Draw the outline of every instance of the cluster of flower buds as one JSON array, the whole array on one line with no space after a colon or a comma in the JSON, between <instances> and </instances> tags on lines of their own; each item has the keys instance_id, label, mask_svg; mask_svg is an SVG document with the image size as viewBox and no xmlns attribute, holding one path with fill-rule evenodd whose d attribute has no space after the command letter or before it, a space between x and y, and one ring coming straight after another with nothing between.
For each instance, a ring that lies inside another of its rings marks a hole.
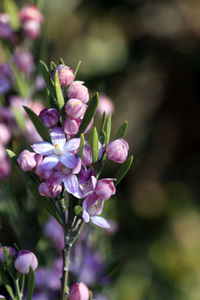
<instances>
[{"instance_id":1,"label":"cluster of flower buds","mask_svg":"<svg viewBox=\"0 0 200 300\"><path fill-rule=\"evenodd\" d=\"M40 195L50 198L62 197L63 192L65 191L77 198L82 200L82 218L86 223L90 221L99 226L106 228L110 227L109 223L99 215L102 213L104 203L116 192L115 185L116 178L106 178L98 179L104 165L109 160L122 164L126 161L128 154L129 147L126 141L122 138L123 134L113 141L109 142L109 137L97 138L95 146L91 147L88 142L84 141L84 133L90 129L95 110L87 125L82 131L83 141L80 137L80 129L87 112L92 109L90 104L93 100L88 103L89 99L88 89L79 81L75 81L74 71L70 67L63 65L58 65L52 75L51 84L56 89L59 85L62 92L62 96L65 102L60 110L54 107L42 110L39 115L40 119L48 129L50 139L39 142L31 145L33 152L26 150L22 152L17 160L21 169L26 172L31 170L40 178L39 191ZM108 116L107 123L109 127L111 117ZM56 82L56 75L60 81ZM102 128L100 135L104 132ZM93 137L95 132L96 128L93 132ZM103 118L106 119L105 113Z\"/></svg>"},{"instance_id":2,"label":"cluster of flower buds","mask_svg":"<svg viewBox=\"0 0 200 300\"><path fill-rule=\"evenodd\" d=\"M35 271L38 265L38 262L36 257L35 254L29 251L25 250L20 250L17 254L17 252L14 248L7 246L9 247L1 247L0 250L0 262L4 265L6 265L5 248L7 249L11 257L12 257L15 269L21 274L28 274L31 266L34 271Z\"/></svg>"}]
</instances>

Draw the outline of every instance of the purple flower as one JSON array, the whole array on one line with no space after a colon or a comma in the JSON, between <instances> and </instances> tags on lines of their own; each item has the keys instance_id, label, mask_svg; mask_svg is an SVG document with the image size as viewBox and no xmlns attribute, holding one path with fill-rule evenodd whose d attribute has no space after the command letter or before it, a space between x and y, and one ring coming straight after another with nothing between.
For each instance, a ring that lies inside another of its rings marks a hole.
<instances>
[{"instance_id":1,"label":"purple flower","mask_svg":"<svg viewBox=\"0 0 200 300\"><path fill-rule=\"evenodd\" d=\"M106 147L106 152L108 156L109 159L113 161L118 163L122 163L126 161L128 154L129 146L127 142L123 139L121 138L116 140L115 140L109 143Z\"/></svg>"},{"instance_id":2,"label":"purple flower","mask_svg":"<svg viewBox=\"0 0 200 300\"><path fill-rule=\"evenodd\" d=\"M29 21L36 21L41 24L44 20L44 18L40 11L38 10L37 6L33 5L27 5L21 9L19 14L20 20L23 23Z\"/></svg>"},{"instance_id":3,"label":"purple flower","mask_svg":"<svg viewBox=\"0 0 200 300\"><path fill-rule=\"evenodd\" d=\"M4 145L8 143L11 137L11 132L8 126L7 127L4 123L0 123L0 144L4 144Z\"/></svg>"},{"instance_id":4,"label":"purple flower","mask_svg":"<svg viewBox=\"0 0 200 300\"><path fill-rule=\"evenodd\" d=\"M44 233L47 238L51 240L59 251L61 251L64 246L63 235L63 229L61 225L52 217L46 222L44 229Z\"/></svg>"},{"instance_id":5,"label":"purple flower","mask_svg":"<svg viewBox=\"0 0 200 300\"><path fill-rule=\"evenodd\" d=\"M29 171L36 167L37 159L37 157L38 155L34 153L27 150L24 150L20 155L18 159L17 160L18 163L21 169L25 172Z\"/></svg>"},{"instance_id":6,"label":"purple flower","mask_svg":"<svg viewBox=\"0 0 200 300\"><path fill-rule=\"evenodd\" d=\"M82 84L85 82L79 81L74 81L71 86L69 91L67 95L70 100L72 98L81 100L83 103L87 103L89 100L89 96L88 89Z\"/></svg>"},{"instance_id":7,"label":"purple flower","mask_svg":"<svg viewBox=\"0 0 200 300\"><path fill-rule=\"evenodd\" d=\"M89 300L90 294L89 296L89 291L87 287L84 283L80 282L82 283L75 283L75 284L71 286L69 296L69 300Z\"/></svg>"},{"instance_id":8,"label":"purple flower","mask_svg":"<svg viewBox=\"0 0 200 300\"><path fill-rule=\"evenodd\" d=\"M71 139L71 140L67 142L66 139L65 135L63 131L60 127L56 127L52 129L51 134L51 139L52 143L46 142L40 142L32 145L32 148L36 153L44 155L45 157L41 163L41 167L46 171L53 169L59 162L65 166L70 169L73 169L77 165L78 159L76 155L74 153L78 148L80 143L80 139Z\"/></svg>"},{"instance_id":9,"label":"purple flower","mask_svg":"<svg viewBox=\"0 0 200 300\"><path fill-rule=\"evenodd\" d=\"M52 79L54 82L55 78L55 74L57 70L58 72L59 81L61 86L61 87L65 87L71 84L74 80L74 76L73 71L70 67L60 64L54 71L53 76L52 74Z\"/></svg>"},{"instance_id":10,"label":"purple flower","mask_svg":"<svg viewBox=\"0 0 200 300\"><path fill-rule=\"evenodd\" d=\"M58 124L60 115L59 114L58 110L54 108L49 108L51 109L45 109L40 112L39 116L40 118L47 128L52 128L56 126Z\"/></svg>"},{"instance_id":11,"label":"purple flower","mask_svg":"<svg viewBox=\"0 0 200 300\"><path fill-rule=\"evenodd\" d=\"M8 247L1 247L0 250L0 262L1 260L2 264L5 264L6 263L4 255L4 249L7 248L10 254L13 258L15 258L17 254L15 249L11 247L7 246Z\"/></svg>"},{"instance_id":12,"label":"purple flower","mask_svg":"<svg viewBox=\"0 0 200 300\"><path fill-rule=\"evenodd\" d=\"M49 180L41 183L40 183L39 187L39 191L40 195L44 196L45 197L54 198L58 196L62 191L62 185L58 184L52 184Z\"/></svg>"},{"instance_id":13,"label":"purple flower","mask_svg":"<svg viewBox=\"0 0 200 300\"><path fill-rule=\"evenodd\" d=\"M34 272L38 265L38 262L36 256L32 252L25 250L20 250L18 254L14 264L18 272L24 274L28 274L30 266L34 269Z\"/></svg>"},{"instance_id":14,"label":"purple flower","mask_svg":"<svg viewBox=\"0 0 200 300\"><path fill-rule=\"evenodd\" d=\"M11 39L13 37L13 33L14 33L10 25L9 18L10 17L6 14L1 14L0 17L0 38L9 39Z\"/></svg>"},{"instance_id":15,"label":"purple flower","mask_svg":"<svg viewBox=\"0 0 200 300\"><path fill-rule=\"evenodd\" d=\"M105 179L100 179L97 183L95 189L95 193L99 199L103 200L107 200L108 199L117 192L116 191L113 181L116 179L107 178Z\"/></svg>"},{"instance_id":16,"label":"purple flower","mask_svg":"<svg viewBox=\"0 0 200 300\"><path fill-rule=\"evenodd\" d=\"M11 169L10 162L7 155L5 148L0 144L0 180L5 178L6 177L10 175Z\"/></svg>"},{"instance_id":17,"label":"purple flower","mask_svg":"<svg viewBox=\"0 0 200 300\"><path fill-rule=\"evenodd\" d=\"M0 77L0 94L6 94L11 88L11 84L9 79L5 77Z\"/></svg>"},{"instance_id":18,"label":"purple flower","mask_svg":"<svg viewBox=\"0 0 200 300\"><path fill-rule=\"evenodd\" d=\"M48 170L44 170L42 167L41 163L44 157L42 156L44 155L38 155L36 167L35 172L38 176L43 178L47 180L53 173L53 169Z\"/></svg>"},{"instance_id":19,"label":"purple flower","mask_svg":"<svg viewBox=\"0 0 200 300\"><path fill-rule=\"evenodd\" d=\"M39 38L41 33L41 28L40 23L36 22L38 21L31 20L29 21L27 21L23 23L23 29L25 38L33 40L35 40Z\"/></svg>"},{"instance_id":20,"label":"purple flower","mask_svg":"<svg viewBox=\"0 0 200 300\"><path fill-rule=\"evenodd\" d=\"M64 123L64 131L67 135L72 136L76 135L78 133L79 129L79 128L81 121L69 118L67 118Z\"/></svg>"},{"instance_id":21,"label":"purple flower","mask_svg":"<svg viewBox=\"0 0 200 300\"><path fill-rule=\"evenodd\" d=\"M33 62L33 55L30 53L24 50L20 50L22 51L17 51L14 55L14 60L16 64L20 71L27 73L31 72L32 71L34 67Z\"/></svg>"}]
</instances>

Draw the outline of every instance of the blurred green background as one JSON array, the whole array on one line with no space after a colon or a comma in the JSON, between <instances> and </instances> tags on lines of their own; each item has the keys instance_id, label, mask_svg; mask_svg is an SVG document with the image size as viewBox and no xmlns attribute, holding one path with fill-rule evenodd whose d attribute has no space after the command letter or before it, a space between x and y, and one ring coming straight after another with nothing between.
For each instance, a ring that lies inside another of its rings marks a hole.
<instances>
[{"instance_id":1,"label":"blurred green background","mask_svg":"<svg viewBox=\"0 0 200 300\"><path fill-rule=\"evenodd\" d=\"M113 100L116 110L113 120L113 134L126 118L129 123L127 138L131 151L134 155L134 166L118 188L118 193L107 212L108 218L112 209L120 228L112 239L112 255L118 257L119 261L111 276L114 280L111 286L107 288L111 299L122 300L200 300L200 218L199 185L200 148L199 131L200 109L199 101L200 97L200 0L58 0L54 1L42 0L40 4L46 18L45 25L48 46L43 54L43 58L57 62L62 56L67 65L74 67L79 59L83 61L77 78L84 81L91 91L97 90L105 93ZM32 1L16 1L21 6Z\"/></svg>"}]
</instances>

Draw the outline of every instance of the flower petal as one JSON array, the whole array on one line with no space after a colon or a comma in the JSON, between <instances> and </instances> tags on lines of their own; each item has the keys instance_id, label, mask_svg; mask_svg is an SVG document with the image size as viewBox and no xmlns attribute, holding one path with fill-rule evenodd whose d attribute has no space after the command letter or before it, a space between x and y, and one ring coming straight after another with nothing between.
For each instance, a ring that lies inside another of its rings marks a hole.
<instances>
[{"instance_id":1,"label":"flower petal","mask_svg":"<svg viewBox=\"0 0 200 300\"><path fill-rule=\"evenodd\" d=\"M64 131L60 127L56 127L51 130L51 140L53 145L58 144L59 146L59 148L63 149L66 142L66 139Z\"/></svg>"},{"instance_id":2,"label":"flower petal","mask_svg":"<svg viewBox=\"0 0 200 300\"><path fill-rule=\"evenodd\" d=\"M74 139L70 139L65 145L65 151L69 152L73 152L78 150L80 143L80 138L72 138Z\"/></svg>"},{"instance_id":3,"label":"flower petal","mask_svg":"<svg viewBox=\"0 0 200 300\"><path fill-rule=\"evenodd\" d=\"M34 152L38 153L39 154L48 155L53 154L53 150L54 148L52 144L48 142L39 142L37 143L36 143L32 145L31 146Z\"/></svg>"},{"instance_id":4,"label":"flower petal","mask_svg":"<svg viewBox=\"0 0 200 300\"><path fill-rule=\"evenodd\" d=\"M44 158L40 165L43 170L47 171L52 169L57 165L59 161L59 157L58 156L53 154L53 155L48 156Z\"/></svg>"},{"instance_id":5,"label":"flower petal","mask_svg":"<svg viewBox=\"0 0 200 300\"><path fill-rule=\"evenodd\" d=\"M66 153L60 156L60 162L65 166L70 169L76 168L75 167L77 163L77 158L74 154L70 153Z\"/></svg>"},{"instance_id":6,"label":"flower petal","mask_svg":"<svg viewBox=\"0 0 200 300\"><path fill-rule=\"evenodd\" d=\"M92 215L91 220L94 224L103 228L110 228L110 225L107 220L102 217L98 216L93 216Z\"/></svg>"},{"instance_id":7,"label":"flower petal","mask_svg":"<svg viewBox=\"0 0 200 300\"><path fill-rule=\"evenodd\" d=\"M67 191L69 193L73 195L77 198L81 198L81 193L80 195L78 180L76 176L77 175L71 174L67 175L66 175L64 179L64 184L65 188Z\"/></svg>"},{"instance_id":8,"label":"flower petal","mask_svg":"<svg viewBox=\"0 0 200 300\"><path fill-rule=\"evenodd\" d=\"M85 209L83 209L82 216L82 217L86 224L87 223L88 223L90 219L90 217L88 213Z\"/></svg>"},{"instance_id":9,"label":"flower petal","mask_svg":"<svg viewBox=\"0 0 200 300\"><path fill-rule=\"evenodd\" d=\"M77 162L75 167L73 168L72 173L74 174L78 174L80 172L81 168L81 159L79 158L77 158Z\"/></svg>"}]
</instances>

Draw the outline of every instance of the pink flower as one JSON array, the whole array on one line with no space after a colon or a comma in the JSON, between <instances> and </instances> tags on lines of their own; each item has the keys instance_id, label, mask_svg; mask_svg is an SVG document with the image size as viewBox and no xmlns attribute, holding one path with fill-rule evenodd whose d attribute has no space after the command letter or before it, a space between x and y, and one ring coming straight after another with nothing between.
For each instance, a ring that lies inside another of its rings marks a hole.
<instances>
[{"instance_id":1,"label":"pink flower","mask_svg":"<svg viewBox=\"0 0 200 300\"><path fill-rule=\"evenodd\" d=\"M64 123L64 132L68 135L73 136L77 134L79 130L80 122L77 120L69 118L67 118Z\"/></svg>"},{"instance_id":2,"label":"pink flower","mask_svg":"<svg viewBox=\"0 0 200 300\"><path fill-rule=\"evenodd\" d=\"M82 81L74 81L71 86L69 91L68 92L67 96L71 99L72 98L81 100L83 103L87 103L89 100L89 95L87 87L84 86Z\"/></svg>"},{"instance_id":3,"label":"pink flower","mask_svg":"<svg viewBox=\"0 0 200 300\"><path fill-rule=\"evenodd\" d=\"M73 71L70 67L60 64L62 65L60 65L55 69L53 74L52 77L53 82L55 79L55 74L57 70L58 72L59 81L61 86L61 87L65 87L69 85L74 81L74 76Z\"/></svg>"},{"instance_id":4,"label":"pink flower","mask_svg":"<svg viewBox=\"0 0 200 300\"><path fill-rule=\"evenodd\" d=\"M7 154L4 147L0 144L0 180L5 178L10 175L11 169L10 162L8 158Z\"/></svg>"},{"instance_id":5,"label":"pink flower","mask_svg":"<svg viewBox=\"0 0 200 300\"><path fill-rule=\"evenodd\" d=\"M121 138L116 140L115 140L109 143L106 147L106 152L108 156L109 159L113 161L118 163L122 163L126 161L128 154L129 146L127 142L123 139Z\"/></svg>"},{"instance_id":6,"label":"pink flower","mask_svg":"<svg viewBox=\"0 0 200 300\"><path fill-rule=\"evenodd\" d=\"M95 189L95 193L98 197L99 199L106 200L110 198L110 197L116 193L116 190L113 181L116 179L107 178L105 179L101 179L98 181L97 182Z\"/></svg>"},{"instance_id":7,"label":"pink flower","mask_svg":"<svg viewBox=\"0 0 200 300\"><path fill-rule=\"evenodd\" d=\"M107 115L110 114L112 114L114 112L115 108L113 101L108 97L104 95L100 95L99 98L99 103L97 108L97 112L101 115L103 115L104 111L105 111Z\"/></svg>"},{"instance_id":8,"label":"pink flower","mask_svg":"<svg viewBox=\"0 0 200 300\"><path fill-rule=\"evenodd\" d=\"M32 267L34 271L35 271L38 265L38 262L36 256L32 252L25 250L20 250L18 254L16 259L14 265L18 272L24 274L28 274L30 266Z\"/></svg>"},{"instance_id":9,"label":"pink flower","mask_svg":"<svg viewBox=\"0 0 200 300\"><path fill-rule=\"evenodd\" d=\"M5 14L6 13L0 15L0 38L6 39L10 39L12 38L14 33L10 25L9 15Z\"/></svg>"},{"instance_id":10,"label":"pink flower","mask_svg":"<svg viewBox=\"0 0 200 300\"><path fill-rule=\"evenodd\" d=\"M39 187L39 191L40 195L44 196L45 197L54 198L58 196L62 191L62 185L58 184L57 185L53 184L48 180L49 181L47 181L40 183Z\"/></svg>"},{"instance_id":11,"label":"pink flower","mask_svg":"<svg viewBox=\"0 0 200 300\"><path fill-rule=\"evenodd\" d=\"M7 248L11 256L14 258L16 257L17 253L15 249L11 247L7 246L8 247L1 247L0 250L0 260L2 264L5 264L6 263L4 255L4 249Z\"/></svg>"},{"instance_id":12,"label":"pink flower","mask_svg":"<svg viewBox=\"0 0 200 300\"><path fill-rule=\"evenodd\" d=\"M20 71L27 73L33 71L34 64L33 63L33 55L30 53L24 50L19 50L21 51L17 51L14 55L14 60L16 64Z\"/></svg>"},{"instance_id":13,"label":"pink flower","mask_svg":"<svg viewBox=\"0 0 200 300\"><path fill-rule=\"evenodd\" d=\"M43 24L44 19L43 15L41 13L35 5L28 5L24 7L20 10L19 17L21 22L23 23L29 21L35 21L41 24L42 22Z\"/></svg>"},{"instance_id":14,"label":"pink flower","mask_svg":"<svg viewBox=\"0 0 200 300\"><path fill-rule=\"evenodd\" d=\"M65 107L65 111L70 118L75 119L82 119L84 115L87 108L87 105L82 102L81 100L75 99L71 99L66 103Z\"/></svg>"},{"instance_id":15,"label":"pink flower","mask_svg":"<svg viewBox=\"0 0 200 300\"><path fill-rule=\"evenodd\" d=\"M60 118L58 110L54 108L49 108L51 109L45 109L40 112L39 116L40 118L47 128L51 128L55 127L58 124L59 120L59 116Z\"/></svg>"},{"instance_id":16,"label":"pink flower","mask_svg":"<svg viewBox=\"0 0 200 300\"><path fill-rule=\"evenodd\" d=\"M4 144L4 145L8 143L11 137L11 132L9 128L4 123L0 123L0 144Z\"/></svg>"},{"instance_id":17,"label":"pink flower","mask_svg":"<svg viewBox=\"0 0 200 300\"><path fill-rule=\"evenodd\" d=\"M37 155L34 153L27 150L24 150L20 155L18 159L17 160L18 163L21 169L25 172L29 171L36 167L37 159Z\"/></svg>"},{"instance_id":18,"label":"pink flower","mask_svg":"<svg viewBox=\"0 0 200 300\"><path fill-rule=\"evenodd\" d=\"M69 300L89 300L90 295L89 292L88 288L87 287L84 283L80 282L82 283L75 283L75 284L71 286L69 296Z\"/></svg>"},{"instance_id":19,"label":"pink flower","mask_svg":"<svg viewBox=\"0 0 200 300\"><path fill-rule=\"evenodd\" d=\"M34 20L32 20L24 22L23 27L24 34L25 38L33 40L35 40L39 38L41 33L41 28L40 23Z\"/></svg>"}]
</instances>

